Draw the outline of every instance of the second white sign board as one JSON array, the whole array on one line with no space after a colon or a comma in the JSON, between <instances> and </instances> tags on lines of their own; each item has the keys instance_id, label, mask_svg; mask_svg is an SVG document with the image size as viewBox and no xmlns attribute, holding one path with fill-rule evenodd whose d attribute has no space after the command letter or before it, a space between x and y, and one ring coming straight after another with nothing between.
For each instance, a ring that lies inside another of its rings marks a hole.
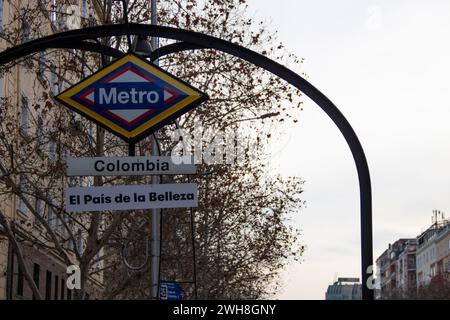
<instances>
[{"instance_id":1,"label":"second white sign board","mask_svg":"<svg viewBox=\"0 0 450 320\"><path fill-rule=\"evenodd\" d=\"M65 189L65 197L66 211L71 212L114 211L160 208L198 207L198 203L197 184L192 183L190 184L164 184L142 185L127 185L113 186L91 187L70 187Z\"/></svg>"}]
</instances>

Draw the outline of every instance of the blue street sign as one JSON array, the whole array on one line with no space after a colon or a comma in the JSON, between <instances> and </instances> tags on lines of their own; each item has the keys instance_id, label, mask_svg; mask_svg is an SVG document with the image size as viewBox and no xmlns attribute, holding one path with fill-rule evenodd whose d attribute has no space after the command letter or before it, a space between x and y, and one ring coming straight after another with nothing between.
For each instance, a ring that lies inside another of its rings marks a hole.
<instances>
[{"instance_id":1,"label":"blue street sign","mask_svg":"<svg viewBox=\"0 0 450 320\"><path fill-rule=\"evenodd\" d=\"M185 294L182 288L175 282L170 282L162 281L160 284L160 300L183 300L185 295Z\"/></svg>"}]
</instances>

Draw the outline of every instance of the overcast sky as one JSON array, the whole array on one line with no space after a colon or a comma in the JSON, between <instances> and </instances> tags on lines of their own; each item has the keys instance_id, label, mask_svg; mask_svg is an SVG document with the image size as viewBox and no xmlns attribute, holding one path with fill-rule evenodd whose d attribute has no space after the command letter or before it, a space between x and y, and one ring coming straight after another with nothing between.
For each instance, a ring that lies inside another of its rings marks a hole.
<instances>
[{"instance_id":1,"label":"overcast sky","mask_svg":"<svg viewBox=\"0 0 450 320\"><path fill-rule=\"evenodd\" d=\"M449 212L450 150L449 102L450 48L450 1L442 0L398 0L392 1L336 0L249 0L249 13L255 17L269 21L271 29L278 31L279 38L291 52L306 59L303 69L309 76L309 81L330 98L346 116L358 135L365 150L371 172L373 193L374 257L378 257L390 243L401 237L414 237L430 225L433 208ZM285 299L323 299L327 287L336 276L360 276L359 200L356 170L350 151L337 128L319 107L305 98L305 110L299 123L286 132L282 154L274 159L279 165L279 172L288 175L299 175L306 180L304 198L308 203L295 220L295 225L303 231L302 239L308 248L302 263L291 263L283 274L284 288L278 297Z\"/></svg>"}]
</instances>

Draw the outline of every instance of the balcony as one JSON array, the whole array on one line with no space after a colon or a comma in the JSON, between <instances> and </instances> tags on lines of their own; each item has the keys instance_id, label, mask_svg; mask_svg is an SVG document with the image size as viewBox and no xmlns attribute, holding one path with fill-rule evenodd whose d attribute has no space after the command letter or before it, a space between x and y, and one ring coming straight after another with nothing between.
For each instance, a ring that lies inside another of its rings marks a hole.
<instances>
[{"instance_id":1,"label":"balcony","mask_svg":"<svg viewBox=\"0 0 450 320\"><path fill-rule=\"evenodd\" d=\"M416 263L414 262L410 262L412 263L408 263L407 266L408 270L415 270L416 268Z\"/></svg>"}]
</instances>

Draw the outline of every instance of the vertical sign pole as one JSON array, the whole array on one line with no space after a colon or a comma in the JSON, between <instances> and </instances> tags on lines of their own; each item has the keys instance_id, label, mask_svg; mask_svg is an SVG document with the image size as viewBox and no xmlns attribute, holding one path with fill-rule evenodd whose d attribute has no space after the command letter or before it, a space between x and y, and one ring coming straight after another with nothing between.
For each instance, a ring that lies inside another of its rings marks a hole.
<instances>
[{"instance_id":1,"label":"vertical sign pole","mask_svg":"<svg viewBox=\"0 0 450 320\"><path fill-rule=\"evenodd\" d=\"M159 209L152 209L152 234L151 257L151 298L155 300L159 298L159 289L160 245L161 238L160 231L160 227L161 213ZM151 0L151 25L157 25L157 7L156 0ZM152 138L152 155L157 157L158 153L158 149L157 142L154 135ZM158 37L151 37L151 46L153 51L158 49L159 45ZM158 176L154 175L152 178L152 183L154 184L158 183ZM160 62L156 60L154 62L157 66Z\"/></svg>"},{"instance_id":2,"label":"vertical sign pole","mask_svg":"<svg viewBox=\"0 0 450 320\"><path fill-rule=\"evenodd\" d=\"M130 142L128 145L128 156L135 156L135 148L136 150L135 144L134 142Z\"/></svg>"}]
</instances>

